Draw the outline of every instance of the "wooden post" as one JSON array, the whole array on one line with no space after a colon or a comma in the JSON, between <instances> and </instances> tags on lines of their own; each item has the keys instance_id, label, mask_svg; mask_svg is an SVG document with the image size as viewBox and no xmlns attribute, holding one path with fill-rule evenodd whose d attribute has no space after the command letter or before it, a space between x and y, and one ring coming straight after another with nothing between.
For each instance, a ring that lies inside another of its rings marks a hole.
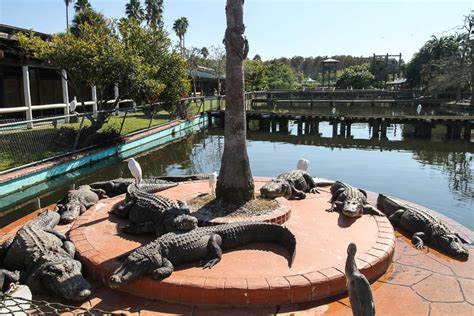
<instances>
[{"instance_id":1,"label":"wooden post","mask_svg":"<svg viewBox=\"0 0 474 316\"><path fill-rule=\"evenodd\" d=\"M91 89L91 94L93 103L92 106L93 116L96 117L97 115L98 108L97 95L97 91L96 86L92 86Z\"/></svg>"},{"instance_id":2,"label":"wooden post","mask_svg":"<svg viewBox=\"0 0 474 316\"><path fill-rule=\"evenodd\" d=\"M114 97L116 101L119 96L119 89L118 84L115 84L114 87ZM117 103L115 109L115 115L119 115L119 103Z\"/></svg>"},{"instance_id":3,"label":"wooden post","mask_svg":"<svg viewBox=\"0 0 474 316\"><path fill-rule=\"evenodd\" d=\"M317 121L313 121L313 124L312 133L318 135L319 137L319 121L315 120Z\"/></svg>"},{"instance_id":4,"label":"wooden post","mask_svg":"<svg viewBox=\"0 0 474 316\"><path fill-rule=\"evenodd\" d=\"M284 118L280 118L279 123L279 132L288 133L288 119Z\"/></svg>"},{"instance_id":5,"label":"wooden post","mask_svg":"<svg viewBox=\"0 0 474 316\"><path fill-rule=\"evenodd\" d=\"M302 118L298 119L297 124L297 131L298 135L302 135L302 119L300 119Z\"/></svg>"},{"instance_id":6,"label":"wooden post","mask_svg":"<svg viewBox=\"0 0 474 316\"><path fill-rule=\"evenodd\" d=\"M382 120L380 127L380 135L381 139L387 139L387 122L386 124L385 120Z\"/></svg>"},{"instance_id":7,"label":"wooden post","mask_svg":"<svg viewBox=\"0 0 474 316\"><path fill-rule=\"evenodd\" d=\"M472 122L467 122L464 127L463 138L465 140L470 141L472 128Z\"/></svg>"},{"instance_id":8,"label":"wooden post","mask_svg":"<svg viewBox=\"0 0 474 316\"><path fill-rule=\"evenodd\" d=\"M24 102L26 107L29 107L26 111L26 120L31 121L33 118L31 105L31 93L30 89L29 72L28 66L22 66L23 83L24 97ZM33 128L33 123L28 121L27 126L29 128Z\"/></svg>"},{"instance_id":9,"label":"wooden post","mask_svg":"<svg viewBox=\"0 0 474 316\"><path fill-rule=\"evenodd\" d=\"M456 122L453 126L453 139L460 139L461 135L461 125L457 123Z\"/></svg>"},{"instance_id":10,"label":"wooden post","mask_svg":"<svg viewBox=\"0 0 474 316\"><path fill-rule=\"evenodd\" d=\"M306 135L310 134L310 123L309 119L306 118L304 122L305 127L304 128L304 132Z\"/></svg>"},{"instance_id":11,"label":"wooden post","mask_svg":"<svg viewBox=\"0 0 474 316\"><path fill-rule=\"evenodd\" d=\"M65 104L64 111L64 115L66 116L70 114L69 103L68 87L67 78L67 73L65 69L62 69L61 72L61 80L63 99L63 103ZM66 124L67 123L69 122L69 118L68 116L65 120Z\"/></svg>"},{"instance_id":12,"label":"wooden post","mask_svg":"<svg viewBox=\"0 0 474 316\"><path fill-rule=\"evenodd\" d=\"M344 137L345 137L346 131L346 125L344 121L341 121L340 128L340 132L339 136Z\"/></svg>"},{"instance_id":13,"label":"wooden post","mask_svg":"<svg viewBox=\"0 0 474 316\"><path fill-rule=\"evenodd\" d=\"M332 136L334 139L337 135L338 123L337 121L333 121L329 123L332 125Z\"/></svg>"},{"instance_id":14,"label":"wooden post","mask_svg":"<svg viewBox=\"0 0 474 316\"><path fill-rule=\"evenodd\" d=\"M377 120L372 123L372 139L379 139L380 122Z\"/></svg>"},{"instance_id":15,"label":"wooden post","mask_svg":"<svg viewBox=\"0 0 474 316\"><path fill-rule=\"evenodd\" d=\"M346 136L347 138L351 138L351 122L347 122L346 125Z\"/></svg>"},{"instance_id":16,"label":"wooden post","mask_svg":"<svg viewBox=\"0 0 474 316\"><path fill-rule=\"evenodd\" d=\"M271 121L271 126L272 130L270 131L275 132L276 132L277 126L277 121L275 117L276 116L272 116Z\"/></svg>"}]
</instances>

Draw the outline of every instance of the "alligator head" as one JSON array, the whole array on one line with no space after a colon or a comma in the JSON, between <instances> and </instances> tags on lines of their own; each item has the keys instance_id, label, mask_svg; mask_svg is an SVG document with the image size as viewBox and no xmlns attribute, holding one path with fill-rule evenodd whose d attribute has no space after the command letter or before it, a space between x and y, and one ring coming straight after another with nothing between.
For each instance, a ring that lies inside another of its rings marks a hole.
<instances>
[{"instance_id":1,"label":"alligator head","mask_svg":"<svg viewBox=\"0 0 474 316\"><path fill-rule=\"evenodd\" d=\"M70 223L73 221L81 214L81 210L82 206L76 201L73 201L61 206L59 210L59 212L61 215L61 223Z\"/></svg>"},{"instance_id":2,"label":"alligator head","mask_svg":"<svg viewBox=\"0 0 474 316\"><path fill-rule=\"evenodd\" d=\"M119 268L115 270L113 274L109 279L108 285L112 288L116 288L121 285L126 284L135 279L143 275L151 272L162 265L162 259L160 255L154 255L152 261L149 256L145 255L140 248L128 255L123 264Z\"/></svg>"},{"instance_id":3,"label":"alligator head","mask_svg":"<svg viewBox=\"0 0 474 316\"><path fill-rule=\"evenodd\" d=\"M41 287L55 293L60 296L73 301L83 301L91 294L90 285L84 278L81 272L81 264L79 261L72 259L59 258L54 254L44 255L42 259L43 263L40 268L35 274L39 279Z\"/></svg>"},{"instance_id":4,"label":"alligator head","mask_svg":"<svg viewBox=\"0 0 474 316\"><path fill-rule=\"evenodd\" d=\"M450 255L461 260L467 260L469 255L469 251L464 247L461 240L454 234L445 234L438 237L438 241L440 248L446 252Z\"/></svg>"},{"instance_id":5,"label":"alligator head","mask_svg":"<svg viewBox=\"0 0 474 316\"><path fill-rule=\"evenodd\" d=\"M184 214L180 215L178 215L173 221L173 225L175 229L176 230L183 231L187 231L192 230L198 227L198 221L196 217L190 215Z\"/></svg>"},{"instance_id":6,"label":"alligator head","mask_svg":"<svg viewBox=\"0 0 474 316\"><path fill-rule=\"evenodd\" d=\"M362 202L359 198L353 198L349 199L346 199L343 204L342 207L342 214L348 217L359 217L363 215L364 210L364 206Z\"/></svg>"},{"instance_id":7,"label":"alligator head","mask_svg":"<svg viewBox=\"0 0 474 316\"><path fill-rule=\"evenodd\" d=\"M288 181L276 179L273 179L273 180L266 183L260 190L261 196L265 198L272 198L281 197L290 198L292 192L291 187Z\"/></svg>"}]
</instances>

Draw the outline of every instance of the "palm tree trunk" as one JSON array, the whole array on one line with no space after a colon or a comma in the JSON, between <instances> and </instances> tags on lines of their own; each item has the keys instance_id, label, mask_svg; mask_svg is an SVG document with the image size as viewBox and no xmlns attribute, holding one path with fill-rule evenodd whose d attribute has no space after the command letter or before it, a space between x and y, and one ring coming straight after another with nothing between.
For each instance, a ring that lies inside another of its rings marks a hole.
<instances>
[{"instance_id":1,"label":"palm tree trunk","mask_svg":"<svg viewBox=\"0 0 474 316\"><path fill-rule=\"evenodd\" d=\"M225 43L227 56L226 63L226 95L225 138L224 150L221 163L221 167L216 188L216 195L218 199L222 199L227 201L242 202L248 201L254 198L254 183L250 167L246 146L246 114L244 104L244 87L243 62L248 52L248 46L244 34L245 28L243 22L243 0L227 0L226 10L227 24L227 29L225 35Z\"/></svg>"},{"instance_id":2,"label":"palm tree trunk","mask_svg":"<svg viewBox=\"0 0 474 316\"><path fill-rule=\"evenodd\" d=\"M67 30L68 33L69 29L69 23L68 14L68 10L69 2L68 4L66 0L66 18Z\"/></svg>"}]
</instances>

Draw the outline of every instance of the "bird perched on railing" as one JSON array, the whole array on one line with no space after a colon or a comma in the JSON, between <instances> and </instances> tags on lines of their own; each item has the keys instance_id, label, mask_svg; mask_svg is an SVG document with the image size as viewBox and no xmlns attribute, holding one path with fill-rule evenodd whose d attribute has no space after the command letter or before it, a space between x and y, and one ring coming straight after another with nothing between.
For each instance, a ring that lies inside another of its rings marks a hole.
<instances>
[{"instance_id":1,"label":"bird perched on railing","mask_svg":"<svg viewBox=\"0 0 474 316\"><path fill-rule=\"evenodd\" d=\"M309 166L310 161L306 159L302 158L300 158L297 163L296 169L299 170L307 171Z\"/></svg>"},{"instance_id":2,"label":"bird perched on railing","mask_svg":"<svg viewBox=\"0 0 474 316\"><path fill-rule=\"evenodd\" d=\"M69 104L69 108L70 112L75 112L75 110L77 106L77 99L75 95L73 99Z\"/></svg>"},{"instance_id":3,"label":"bird perched on railing","mask_svg":"<svg viewBox=\"0 0 474 316\"><path fill-rule=\"evenodd\" d=\"M332 109L332 113L333 115L336 114L336 109L334 106Z\"/></svg>"},{"instance_id":4,"label":"bird perched on railing","mask_svg":"<svg viewBox=\"0 0 474 316\"><path fill-rule=\"evenodd\" d=\"M416 111L418 115L421 113L422 109L422 105L420 104L418 104Z\"/></svg>"},{"instance_id":5,"label":"bird perched on railing","mask_svg":"<svg viewBox=\"0 0 474 316\"><path fill-rule=\"evenodd\" d=\"M214 172L210 174L209 179L209 188L211 188L211 193L215 193L215 187L217 182L218 174L215 170Z\"/></svg>"},{"instance_id":6,"label":"bird perched on railing","mask_svg":"<svg viewBox=\"0 0 474 316\"><path fill-rule=\"evenodd\" d=\"M127 160L128 162L128 168L130 171L132 175L136 180L136 185L138 186L140 183L142 179L142 170L140 165L135 159L131 158Z\"/></svg>"}]
</instances>

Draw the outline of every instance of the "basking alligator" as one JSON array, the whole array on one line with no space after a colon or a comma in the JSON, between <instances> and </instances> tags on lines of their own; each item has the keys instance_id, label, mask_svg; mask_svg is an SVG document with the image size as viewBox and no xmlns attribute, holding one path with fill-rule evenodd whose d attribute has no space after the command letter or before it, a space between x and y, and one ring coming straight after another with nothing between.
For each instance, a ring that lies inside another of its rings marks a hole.
<instances>
[{"instance_id":1,"label":"basking alligator","mask_svg":"<svg viewBox=\"0 0 474 316\"><path fill-rule=\"evenodd\" d=\"M348 184L338 181L337 181L331 186L330 191L332 196L329 202L331 203L331 207L325 211L332 212L337 211L348 217L359 217L365 214L370 214L380 216L386 216L374 207L369 204L367 200L367 194L364 190L356 188Z\"/></svg>"},{"instance_id":2,"label":"basking alligator","mask_svg":"<svg viewBox=\"0 0 474 316\"><path fill-rule=\"evenodd\" d=\"M87 185L81 185L78 189L70 190L64 198L57 203L58 212L61 216L61 223L69 223L73 221L80 215L99 201L99 199L107 197L106 192L101 189L94 189Z\"/></svg>"},{"instance_id":3,"label":"basking alligator","mask_svg":"<svg viewBox=\"0 0 474 316\"><path fill-rule=\"evenodd\" d=\"M187 231L197 227L197 219L190 215L190 211L186 204L180 201L177 203L165 197L147 193L137 189L135 184L131 184L128 188L125 204L119 204L113 208L112 213L122 218L128 218L131 224L121 228L126 232L133 234L151 233L154 232L157 236L174 231Z\"/></svg>"},{"instance_id":4,"label":"basking alligator","mask_svg":"<svg viewBox=\"0 0 474 316\"><path fill-rule=\"evenodd\" d=\"M469 243L456 233L452 231L443 224L440 219L426 211L413 205L410 205L400 200L379 193L377 201L377 205L389 215L389 219L393 226L399 226L412 234L412 241L416 248L420 249L424 247L424 241L428 242L439 249L458 259L467 260L470 252L463 246L463 243Z\"/></svg>"},{"instance_id":5,"label":"basking alligator","mask_svg":"<svg viewBox=\"0 0 474 316\"><path fill-rule=\"evenodd\" d=\"M259 222L242 222L208 227L200 227L186 233L179 234L169 233L131 252L122 264L109 279L109 286L116 287L125 284L144 274L151 273L155 279L163 279L171 275L175 265L202 260L201 263L204 268L210 268L221 260L222 250L234 248L254 242L273 242L284 246L290 253L289 264L290 268L295 255L296 243L294 235L286 228L279 225Z\"/></svg>"},{"instance_id":6,"label":"basking alligator","mask_svg":"<svg viewBox=\"0 0 474 316\"><path fill-rule=\"evenodd\" d=\"M316 183L308 172L300 170L295 170L281 174L275 178L266 183L260 190L262 197L267 198L284 197L288 199L303 199L306 197L306 193L319 193Z\"/></svg>"},{"instance_id":7,"label":"basking alligator","mask_svg":"<svg viewBox=\"0 0 474 316\"><path fill-rule=\"evenodd\" d=\"M53 292L69 300L81 301L87 298L91 293L89 284L84 278L81 273L81 263L74 259L75 248L72 242L66 240L66 237L53 229L59 222L60 218L59 214L53 211L45 211L36 218L26 224L12 237L5 242L1 247L2 252L6 254L2 265L8 269L24 271L27 276L26 283L34 293L39 293L47 291Z\"/></svg>"},{"instance_id":8,"label":"basking alligator","mask_svg":"<svg viewBox=\"0 0 474 316\"><path fill-rule=\"evenodd\" d=\"M345 267L345 274L347 282L347 287L352 310L354 316L371 316L375 315L375 304L369 282L363 274L359 272L355 260L355 255L357 251L357 247L354 243L350 243L347 249L347 257Z\"/></svg>"},{"instance_id":9,"label":"basking alligator","mask_svg":"<svg viewBox=\"0 0 474 316\"><path fill-rule=\"evenodd\" d=\"M191 175L163 176L151 177L143 179L140 183L139 188L142 191L149 193L156 193L178 185L179 182L209 179L209 174L193 174ZM90 184L91 188L104 190L109 197L125 194L129 185L136 182L134 178L119 178L111 180L95 182Z\"/></svg>"}]
</instances>

